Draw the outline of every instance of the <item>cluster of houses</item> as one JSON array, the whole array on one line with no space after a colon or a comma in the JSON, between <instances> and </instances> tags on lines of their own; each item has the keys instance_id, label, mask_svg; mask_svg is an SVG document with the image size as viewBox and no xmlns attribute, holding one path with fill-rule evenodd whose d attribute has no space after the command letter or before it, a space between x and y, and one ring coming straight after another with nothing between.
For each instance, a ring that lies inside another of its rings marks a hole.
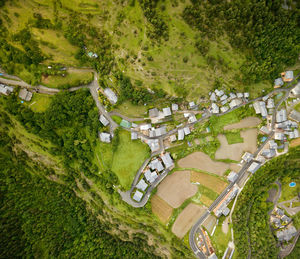
<instances>
[{"instance_id":1,"label":"cluster of houses","mask_svg":"<svg viewBox=\"0 0 300 259\"><path fill-rule=\"evenodd\" d=\"M167 153L163 153L159 156L152 159L143 169L141 178L138 182L135 187L135 190L132 198L137 202L140 202L145 193L145 192L149 186L153 185L153 186L158 182L159 176L163 174L163 173L166 169L170 170L174 167L174 163L172 158L168 152Z\"/></svg>"},{"instance_id":2,"label":"cluster of houses","mask_svg":"<svg viewBox=\"0 0 300 259\"><path fill-rule=\"evenodd\" d=\"M244 102L248 101L249 97L250 96L248 92L242 93L235 93L231 92L227 95L223 90L216 89L215 91L209 93L211 104L210 111L214 114L223 113L240 105Z\"/></svg>"},{"instance_id":3,"label":"cluster of houses","mask_svg":"<svg viewBox=\"0 0 300 259\"><path fill-rule=\"evenodd\" d=\"M242 157L241 163L240 164L246 163L250 163L251 162L250 166L248 168L248 172L252 173L253 175L261 166L261 162L258 160L254 160L254 158L253 154L249 153L250 152L245 152Z\"/></svg>"},{"instance_id":4,"label":"cluster of houses","mask_svg":"<svg viewBox=\"0 0 300 259\"><path fill-rule=\"evenodd\" d=\"M100 140L101 141L105 143L110 143L112 138L111 134L106 132L99 132L99 136ZM102 113L99 118L99 120L104 127L108 126L110 122L109 121Z\"/></svg>"},{"instance_id":5,"label":"cluster of houses","mask_svg":"<svg viewBox=\"0 0 300 259\"><path fill-rule=\"evenodd\" d=\"M294 76L293 71L286 71L282 73L281 72L281 77L276 79L275 78L274 84L274 88L279 88L284 85L285 82L291 82L294 78Z\"/></svg>"},{"instance_id":6,"label":"cluster of houses","mask_svg":"<svg viewBox=\"0 0 300 259\"><path fill-rule=\"evenodd\" d=\"M300 137L299 136L298 127L298 123L294 121L290 120L287 119L287 111L284 109L282 109L278 111L276 115L275 134L274 138L277 140L281 140L282 141L286 140L286 136L287 136L291 139Z\"/></svg>"},{"instance_id":7,"label":"cluster of houses","mask_svg":"<svg viewBox=\"0 0 300 259\"><path fill-rule=\"evenodd\" d=\"M6 95L7 96L12 93L14 89L13 87L2 84L0 84L0 94Z\"/></svg>"},{"instance_id":8,"label":"cluster of houses","mask_svg":"<svg viewBox=\"0 0 300 259\"><path fill-rule=\"evenodd\" d=\"M286 216L283 210L277 207L272 212L270 217L270 221L272 225L272 227L276 230L276 235L277 239L281 242L286 241L286 242L290 241L293 237L297 235L297 231L295 227L292 224L292 220L290 217Z\"/></svg>"},{"instance_id":9,"label":"cluster of houses","mask_svg":"<svg viewBox=\"0 0 300 259\"><path fill-rule=\"evenodd\" d=\"M221 215L228 216L230 212L230 209L227 207L228 205L234 198L237 194L239 190L239 189L235 184L234 187L230 190L219 204L213 211L216 217L220 217Z\"/></svg>"},{"instance_id":10,"label":"cluster of houses","mask_svg":"<svg viewBox=\"0 0 300 259\"><path fill-rule=\"evenodd\" d=\"M172 110L170 107L166 107L161 110L163 111L159 111L157 108L153 108L149 110L149 119L151 119L151 122L154 123L160 123L171 119L172 117L172 111L173 111L174 112L178 110L178 105L176 104L172 104Z\"/></svg>"}]
</instances>

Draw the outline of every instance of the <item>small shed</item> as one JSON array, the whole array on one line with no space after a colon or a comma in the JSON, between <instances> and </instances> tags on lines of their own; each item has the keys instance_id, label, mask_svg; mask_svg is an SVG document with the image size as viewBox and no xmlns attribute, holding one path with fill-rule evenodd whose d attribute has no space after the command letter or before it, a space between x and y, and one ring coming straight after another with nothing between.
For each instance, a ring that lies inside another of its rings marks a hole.
<instances>
[{"instance_id":1,"label":"small shed","mask_svg":"<svg viewBox=\"0 0 300 259\"><path fill-rule=\"evenodd\" d=\"M135 195L134 193L133 199L138 202L140 202L141 198L142 200L143 194L143 193L137 190L136 189Z\"/></svg>"},{"instance_id":2,"label":"small shed","mask_svg":"<svg viewBox=\"0 0 300 259\"><path fill-rule=\"evenodd\" d=\"M99 120L103 125L104 126L106 127L109 123L109 122L106 117L102 114L101 113Z\"/></svg>"}]
</instances>

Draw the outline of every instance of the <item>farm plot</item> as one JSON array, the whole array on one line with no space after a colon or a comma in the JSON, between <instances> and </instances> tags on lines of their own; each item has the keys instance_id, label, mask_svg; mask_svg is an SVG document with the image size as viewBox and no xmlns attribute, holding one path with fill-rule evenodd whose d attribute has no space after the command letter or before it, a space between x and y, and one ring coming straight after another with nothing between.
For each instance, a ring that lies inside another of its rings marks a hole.
<instances>
[{"instance_id":1,"label":"farm plot","mask_svg":"<svg viewBox=\"0 0 300 259\"><path fill-rule=\"evenodd\" d=\"M172 227L172 232L179 238L183 238L185 235L205 210L205 208L200 206L193 203L190 203L179 215L175 221Z\"/></svg>"},{"instance_id":2,"label":"farm plot","mask_svg":"<svg viewBox=\"0 0 300 259\"><path fill-rule=\"evenodd\" d=\"M295 147L300 145L300 138L296 138L298 139L293 139L290 143L290 147Z\"/></svg>"},{"instance_id":3,"label":"farm plot","mask_svg":"<svg viewBox=\"0 0 300 259\"><path fill-rule=\"evenodd\" d=\"M165 178L159 185L157 189L157 195L165 201L174 208L178 208L185 200L195 195L198 190L198 187L190 182L190 172L188 171L177 171L170 175Z\"/></svg>"},{"instance_id":4,"label":"farm plot","mask_svg":"<svg viewBox=\"0 0 300 259\"><path fill-rule=\"evenodd\" d=\"M244 142L242 143L238 143L229 145L225 136L221 134L219 136L218 134L218 139L221 143L220 148L216 151L215 156L216 159L229 159L233 160L238 161L240 160L243 153L247 151L247 152L254 153L257 148L257 129L249 129L241 132L241 136L244 140Z\"/></svg>"},{"instance_id":5,"label":"farm plot","mask_svg":"<svg viewBox=\"0 0 300 259\"><path fill-rule=\"evenodd\" d=\"M213 173L222 176L227 169L237 170L235 169L237 165L233 164L229 164L222 162L218 162L214 161L206 154L202 152L195 152L179 160L178 163L179 167L184 168L193 168L198 169L202 171Z\"/></svg>"},{"instance_id":6,"label":"farm plot","mask_svg":"<svg viewBox=\"0 0 300 259\"><path fill-rule=\"evenodd\" d=\"M224 130L229 130L238 129L254 127L260 124L261 122L261 120L257 117L248 117L246 118L241 120L240 122L224 126Z\"/></svg>"},{"instance_id":7,"label":"farm plot","mask_svg":"<svg viewBox=\"0 0 300 259\"><path fill-rule=\"evenodd\" d=\"M151 200L151 205L153 214L155 215L165 224L167 223L171 216L172 215L173 209L167 202L162 199L157 195L154 195Z\"/></svg>"},{"instance_id":8,"label":"farm plot","mask_svg":"<svg viewBox=\"0 0 300 259\"><path fill-rule=\"evenodd\" d=\"M214 215L209 215L207 219L204 221L203 225L205 228L205 230L206 228L211 235L211 233L215 225L217 220L216 217L212 216Z\"/></svg>"},{"instance_id":9,"label":"farm plot","mask_svg":"<svg viewBox=\"0 0 300 259\"><path fill-rule=\"evenodd\" d=\"M224 190L227 184L225 181L223 181L217 177L210 175L206 173L202 173L193 171L191 173L191 182L197 182L211 189L212 189L219 194Z\"/></svg>"}]
</instances>

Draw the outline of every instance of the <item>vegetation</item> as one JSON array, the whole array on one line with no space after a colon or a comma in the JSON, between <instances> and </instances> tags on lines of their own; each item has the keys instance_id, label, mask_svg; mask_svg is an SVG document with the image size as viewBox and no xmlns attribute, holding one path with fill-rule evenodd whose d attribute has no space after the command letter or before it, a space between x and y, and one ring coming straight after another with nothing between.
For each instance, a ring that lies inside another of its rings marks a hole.
<instances>
[{"instance_id":1,"label":"vegetation","mask_svg":"<svg viewBox=\"0 0 300 259\"><path fill-rule=\"evenodd\" d=\"M36 93L34 93L32 99L28 105L28 106L32 111L37 112L43 112L47 109L50 104L51 100L51 95L42 94Z\"/></svg>"},{"instance_id":2,"label":"vegetation","mask_svg":"<svg viewBox=\"0 0 300 259\"><path fill-rule=\"evenodd\" d=\"M241 137L240 132L227 132L229 133L225 133L225 134L228 144L230 144L243 143L244 141L245 140Z\"/></svg>"},{"instance_id":3,"label":"vegetation","mask_svg":"<svg viewBox=\"0 0 300 259\"><path fill-rule=\"evenodd\" d=\"M291 177L286 177L282 183L282 190L281 195L279 199L279 202L286 201L290 200L297 196L300 191L300 179L296 177L291 176ZM294 187L290 187L289 185L293 180L296 184L296 186Z\"/></svg>"},{"instance_id":4,"label":"vegetation","mask_svg":"<svg viewBox=\"0 0 300 259\"><path fill-rule=\"evenodd\" d=\"M247 255L251 251L251 257L275 258L278 253L278 247L276 250L276 243L275 238L272 234L268 225L269 219L268 211L272 208L272 204L266 202L271 184L277 179L280 181L285 182L289 181L291 177L296 178L300 177L299 171L300 165L299 161L300 149L298 148L292 148L289 153L273 159L257 171L250 179L245 186L243 191L239 196L233 215L233 222L236 250L239 255Z\"/></svg>"}]
</instances>

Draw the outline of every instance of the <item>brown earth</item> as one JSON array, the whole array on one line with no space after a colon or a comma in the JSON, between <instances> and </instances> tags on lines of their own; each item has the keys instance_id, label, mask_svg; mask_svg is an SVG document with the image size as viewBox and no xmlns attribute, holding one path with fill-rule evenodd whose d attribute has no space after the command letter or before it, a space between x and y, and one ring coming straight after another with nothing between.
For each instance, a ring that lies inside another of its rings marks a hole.
<instances>
[{"instance_id":1,"label":"brown earth","mask_svg":"<svg viewBox=\"0 0 300 259\"><path fill-rule=\"evenodd\" d=\"M205 206L209 207L213 202L213 200L212 200L206 196L205 195L201 195L200 199L200 203L201 201Z\"/></svg>"},{"instance_id":2,"label":"brown earth","mask_svg":"<svg viewBox=\"0 0 300 259\"><path fill-rule=\"evenodd\" d=\"M216 159L229 159L237 161L239 161L244 152L248 151L246 152L254 153L257 148L257 129L247 129L249 130L241 131L241 136L244 140L244 142L242 143L238 143L229 145L226 138L223 134L218 135L218 138L221 144L218 150L216 151L215 156Z\"/></svg>"},{"instance_id":3,"label":"brown earth","mask_svg":"<svg viewBox=\"0 0 300 259\"><path fill-rule=\"evenodd\" d=\"M153 214L154 214L165 224L167 223L172 214L173 210L173 208L166 202L157 195L154 195L151 200L151 205Z\"/></svg>"},{"instance_id":4,"label":"brown earth","mask_svg":"<svg viewBox=\"0 0 300 259\"><path fill-rule=\"evenodd\" d=\"M219 178L215 176L204 173L192 171L191 174L191 182L197 182L213 190L219 194L224 190L227 185L227 183L223 181Z\"/></svg>"},{"instance_id":5,"label":"brown earth","mask_svg":"<svg viewBox=\"0 0 300 259\"><path fill-rule=\"evenodd\" d=\"M260 124L262 120L257 117L248 117L246 118L241 120L240 122L224 126L224 130L229 130L238 129L254 127Z\"/></svg>"},{"instance_id":6,"label":"brown earth","mask_svg":"<svg viewBox=\"0 0 300 259\"><path fill-rule=\"evenodd\" d=\"M175 221L172 227L172 232L179 238L183 238L188 231L201 215L205 210L205 208L200 206L193 203L190 203L179 215Z\"/></svg>"},{"instance_id":7,"label":"brown earth","mask_svg":"<svg viewBox=\"0 0 300 259\"><path fill-rule=\"evenodd\" d=\"M222 176L227 169L231 169L236 171L239 167L235 164L229 164L222 162L217 162L213 160L206 154L202 152L195 152L179 160L178 163L179 167L184 168L193 168L198 169L202 171L213 173Z\"/></svg>"},{"instance_id":8,"label":"brown earth","mask_svg":"<svg viewBox=\"0 0 300 259\"><path fill-rule=\"evenodd\" d=\"M298 139L293 139L290 143L290 147L294 147L300 145L300 138L296 138Z\"/></svg>"},{"instance_id":9,"label":"brown earth","mask_svg":"<svg viewBox=\"0 0 300 259\"><path fill-rule=\"evenodd\" d=\"M198 190L198 187L190 182L190 172L188 171L177 171L172 174L167 176L159 185L157 188L157 195L165 201L174 208L178 208L185 200L195 195Z\"/></svg>"}]
</instances>

